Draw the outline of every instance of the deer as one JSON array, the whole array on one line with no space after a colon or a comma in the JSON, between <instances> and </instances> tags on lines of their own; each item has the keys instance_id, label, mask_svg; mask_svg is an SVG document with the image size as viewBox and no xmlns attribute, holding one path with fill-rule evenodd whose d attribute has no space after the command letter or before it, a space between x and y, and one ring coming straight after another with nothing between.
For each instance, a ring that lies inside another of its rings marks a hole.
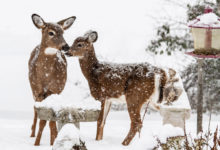
<instances>
[{"instance_id":1,"label":"deer","mask_svg":"<svg viewBox=\"0 0 220 150\"><path fill-rule=\"evenodd\" d=\"M103 140L103 135L104 127L106 120L108 114L110 110L112 101L126 101L129 115L131 123L130 125L130 129L122 144L126 146L132 141L137 132L140 132L142 125L141 114L140 114L142 106L148 102L152 102L152 104L161 103L163 99L163 91L166 84L167 78L166 72L162 69L154 66L148 63L126 64L117 64L105 62L101 62L97 59L93 44L98 38L98 33L95 31L89 31L83 36L76 38L71 47L65 54L68 56L78 57L81 70L87 81L90 89L90 92L93 98L101 102L101 110L97 121L97 125L96 140Z\"/></svg>"},{"instance_id":2,"label":"deer","mask_svg":"<svg viewBox=\"0 0 220 150\"><path fill-rule=\"evenodd\" d=\"M29 68L29 80L34 100L37 102L41 102L45 99L52 94L60 94L64 89L67 77L67 62L65 56L62 51L68 51L70 47L65 41L63 36L64 30L68 29L74 22L77 17L73 16L55 23L48 23L43 20L39 15L33 13L32 18L33 24L39 29L41 29L42 35L41 43L32 51L28 64ZM49 121L50 133L50 143L52 146L57 135L57 129L55 121ZM43 130L46 124L47 120L40 120L39 125L39 129L34 145L39 146ZM35 132L37 121L37 112L34 107L34 118L33 122L32 127L31 137L35 137Z\"/></svg>"}]
</instances>

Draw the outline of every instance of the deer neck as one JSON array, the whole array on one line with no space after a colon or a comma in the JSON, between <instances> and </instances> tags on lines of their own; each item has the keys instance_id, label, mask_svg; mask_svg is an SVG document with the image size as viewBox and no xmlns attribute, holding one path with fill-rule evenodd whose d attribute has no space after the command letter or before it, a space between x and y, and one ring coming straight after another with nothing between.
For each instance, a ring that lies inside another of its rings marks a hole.
<instances>
[{"instance_id":1,"label":"deer neck","mask_svg":"<svg viewBox=\"0 0 220 150\"><path fill-rule=\"evenodd\" d=\"M92 46L92 50L90 50L84 54L83 58L80 58L79 61L81 69L83 73L87 80L91 79L93 75L94 71L97 67L98 63L98 60L95 54L94 48Z\"/></svg>"}]
</instances>

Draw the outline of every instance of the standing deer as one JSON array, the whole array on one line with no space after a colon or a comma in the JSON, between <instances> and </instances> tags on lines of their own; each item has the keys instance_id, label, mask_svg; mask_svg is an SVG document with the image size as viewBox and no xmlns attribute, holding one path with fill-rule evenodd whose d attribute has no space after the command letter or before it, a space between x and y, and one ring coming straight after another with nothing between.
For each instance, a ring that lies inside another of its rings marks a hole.
<instances>
[{"instance_id":1,"label":"standing deer","mask_svg":"<svg viewBox=\"0 0 220 150\"><path fill-rule=\"evenodd\" d=\"M38 102L42 101L52 94L60 94L64 88L66 82L67 74L67 63L64 55L60 50L68 51L69 47L63 37L64 30L68 29L72 25L76 18L75 16L65 19L56 23L46 23L38 14L32 14L32 20L35 26L42 31L42 37L41 44L36 47L32 52L29 61L29 79L34 99ZM51 136L50 140L50 144L52 145L57 135L56 121L50 121L49 123ZM40 144L41 135L46 124L46 120L40 120L39 126L39 130L36 139L35 144L36 146ZM34 121L33 121L31 137L35 137L35 131L37 120L37 113L34 108Z\"/></svg>"},{"instance_id":2,"label":"standing deer","mask_svg":"<svg viewBox=\"0 0 220 150\"><path fill-rule=\"evenodd\" d=\"M74 42L72 46L66 55L71 56L78 56L80 65L82 72L87 80L90 88L91 95L97 100L101 101L101 111L97 123L97 129L96 140L101 140L103 137L103 129L105 124L106 118L109 112L111 105L112 100L125 99L126 101L131 122L130 130L127 136L124 140L122 144L127 146L131 141L137 132L141 132L142 124L140 112L142 107L144 103L152 101L156 99L156 102L162 102L163 96L163 89L166 83L167 78L165 71L159 68L153 66L147 63L139 64L119 64L103 63L99 62L97 58L94 50L93 43L97 41L98 36L97 32L91 31L86 33L83 37L78 37Z\"/></svg>"}]
</instances>

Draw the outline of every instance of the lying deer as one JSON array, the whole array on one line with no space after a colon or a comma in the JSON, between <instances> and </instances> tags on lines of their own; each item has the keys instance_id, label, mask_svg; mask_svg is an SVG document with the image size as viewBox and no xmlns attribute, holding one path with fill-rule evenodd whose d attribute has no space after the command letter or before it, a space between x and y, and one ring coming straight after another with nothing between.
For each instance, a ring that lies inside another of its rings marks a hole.
<instances>
[{"instance_id":1,"label":"lying deer","mask_svg":"<svg viewBox=\"0 0 220 150\"><path fill-rule=\"evenodd\" d=\"M76 18L74 16L63 20L56 23L47 23L37 14L32 14L32 20L35 26L42 31L42 37L41 44L36 47L32 52L29 61L29 79L33 95L35 101L40 102L52 94L60 94L64 88L66 82L67 74L67 63L64 54L60 51L62 50L66 51L70 49L63 37L64 30L68 29L72 25ZM49 125L51 134L50 144L52 145L57 134L56 122L50 121ZM46 124L46 120L40 120L38 134L34 145L39 145L42 133L44 128ZM35 137L35 131L37 120L37 113L34 109L34 121L33 121L31 137Z\"/></svg>"},{"instance_id":2,"label":"lying deer","mask_svg":"<svg viewBox=\"0 0 220 150\"><path fill-rule=\"evenodd\" d=\"M101 101L101 111L97 123L97 129L96 140L101 140L103 137L103 129L105 124L106 118L110 109L112 100L121 99L125 99L126 101L131 122L130 130L127 136L124 140L122 144L127 146L131 141L136 133L140 131L142 127L142 124L140 112L142 107L144 103L152 101L157 98L156 102L162 102L163 96L163 89L165 85L166 81L166 75L165 71L159 68L153 66L147 63L139 64L119 64L103 63L99 62L96 56L93 45L96 41L98 37L97 32L91 30L82 37L78 37L74 42L71 48L66 54L69 56L78 56L82 72L87 80L90 88L91 95L97 100Z\"/></svg>"}]
</instances>

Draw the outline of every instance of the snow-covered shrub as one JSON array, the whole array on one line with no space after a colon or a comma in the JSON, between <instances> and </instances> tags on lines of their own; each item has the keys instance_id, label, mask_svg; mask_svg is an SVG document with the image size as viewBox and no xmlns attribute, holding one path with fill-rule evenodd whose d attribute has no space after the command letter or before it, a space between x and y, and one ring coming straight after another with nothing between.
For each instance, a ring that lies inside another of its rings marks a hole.
<instances>
[{"instance_id":1,"label":"snow-covered shrub","mask_svg":"<svg viewBox=\"0 0 220 150\"><path fill-rule=\"evenodd\" d=\"M220 148L220 135L217 127L215 132L213 133L210 132L206 133L202 133L198 134L195 138L190 135L185 134L184 136L180 136L168 137L166 140L166 142L161 141L158 137L157 140L157 146L153 149L156 150L195 150L201 150L205 149L210 150L219 150Z\"/></svg>"},{"instance_id":2,"label":"snow-covered shrub","mask_svg":"<svg viewBox=\"0 0 220 150\"><path fill-rule=\"evenodd\" d=\"M80 135L79 131L75 126L74 124L66 124L60 131L58 134L58 135L53 146L53 150L87 150L85 143Z\"/></svg>"}]
</instances>

